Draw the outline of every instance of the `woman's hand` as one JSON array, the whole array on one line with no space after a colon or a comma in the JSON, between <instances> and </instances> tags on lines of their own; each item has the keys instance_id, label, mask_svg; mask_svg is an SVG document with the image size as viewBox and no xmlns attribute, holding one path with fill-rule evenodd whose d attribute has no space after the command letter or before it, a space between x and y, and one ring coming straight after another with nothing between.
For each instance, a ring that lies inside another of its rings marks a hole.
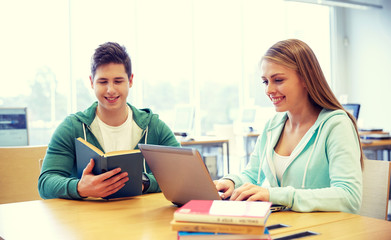
<instances>
[{"instance_id":1,"label":"woman's hand","mask_svg":"<svg viewBox=\"0 0 391 240\"><path fill-rule=\"evenodd\" d=\"M270 197L268 189L254 185L255 184L245 183L240 187L234 190L230 198L230 200L241 201L245 200L250 201L269 201L269 197Z\"/></svg>"},{"instance_id":2,"label":"woman's hand","mask_svg":"<svg viewBox=\"0 0 391 240\"><path fill-rule=\"evenodd\" d=\"M219 196L223 199L229 198L234 190L234 182L230 180L226 179L223 179L219 180L215 180L214 183L218 191L224 193Z\"/></svg>"},{"instance_id":3,"label":"woman's hand","mask_svg":"<svg viewBox=\"0 0 391 240\"><path fill-rule=\"evenodd\" d=\"M78 192L81 197L105 197L110 195L116 192L122 188L129 179L127 172L120 173L122 169L117 168L99 175L94 175L92 172L94 165L94 161L92 158L89 163L83 171L83 173L77 187Z\"/></svg>"}]
</instances>

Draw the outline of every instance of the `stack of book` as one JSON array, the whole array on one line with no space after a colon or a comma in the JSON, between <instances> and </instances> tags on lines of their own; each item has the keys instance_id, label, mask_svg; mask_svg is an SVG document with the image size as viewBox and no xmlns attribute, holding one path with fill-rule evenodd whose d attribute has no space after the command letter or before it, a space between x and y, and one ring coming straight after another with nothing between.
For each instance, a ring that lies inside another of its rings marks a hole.
<instances>
[{"instance_id":1,"label":"stack of book","mask_svg":"<svg viewBox=\"0 0 391 240\"><path fill-rule=\"evenodd\" d=\"M260 240L271 239L269 234L265 225L271 212L271 202L237 201L211 200L191 200L174 212L173 220L171 222L172 230L178 231L178 240L207 239L247 239Z\"/></svg>"}]
</instances>

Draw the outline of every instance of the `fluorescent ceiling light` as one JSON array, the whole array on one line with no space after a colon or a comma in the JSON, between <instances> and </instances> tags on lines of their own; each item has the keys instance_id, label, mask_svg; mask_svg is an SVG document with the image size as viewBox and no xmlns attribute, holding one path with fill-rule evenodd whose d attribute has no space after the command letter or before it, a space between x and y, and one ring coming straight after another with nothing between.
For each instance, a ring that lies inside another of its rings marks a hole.
<instances>
[{"instance_id":1,"label":"fluorescent ceiling light","mask_svg":"<svg viewBox=\"0 0 391 240\"><path fill-rule=\"evenodd\" d=\"M373 4L367 3L358 2L354 1L336 0L286 0L284 1L299 2L308 3L322 5L338 7L343 7L359 9L367 9L372 8L380 9L384 8L380 5Z\"/></svg>"}]
</instances>

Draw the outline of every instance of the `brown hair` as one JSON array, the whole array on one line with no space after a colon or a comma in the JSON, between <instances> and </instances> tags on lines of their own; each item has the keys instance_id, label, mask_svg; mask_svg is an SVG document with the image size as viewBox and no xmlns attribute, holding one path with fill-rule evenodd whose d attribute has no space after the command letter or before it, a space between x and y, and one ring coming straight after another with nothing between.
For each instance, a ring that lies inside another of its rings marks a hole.
<instances>
[{"instance_id":1,"label":"brown hair","mask_svg":"<svg viewBox=\"0 0 391 240\"><path fill-rule=\"evenodd\" d=\"M346 111L336 98L328 84L321 69L320 65L313 51L307 44L300 40L296 39L288 39L283 41L279 41L267 50L261 61L266 60L276 63L297 71L300 77L304 80L309 96L311 102L316 106L327 109L332 110L340 109L345 111L353 123L360 143L361 143L356 122L356 120L353 115ZM364 157L362 148L360 144L360 150L361 156L360 158L361 166L363 166L363 159Z\"/></svg>"},{"instance_id":2,"label":"brown hair","mask_svg":"<svg viewBox=\"0 0 391 240\"><path fill-rule=\"evenodd\" d=\"M94 79L97 68L103 65L111 63L123 64L129 79L131 77L132 73L131 60L129 55L126 50L125 46L121 46L120 44L113 42L107 42L100 45L95 51L91 59L91 74Z\"/></svg>"}]
</instances>

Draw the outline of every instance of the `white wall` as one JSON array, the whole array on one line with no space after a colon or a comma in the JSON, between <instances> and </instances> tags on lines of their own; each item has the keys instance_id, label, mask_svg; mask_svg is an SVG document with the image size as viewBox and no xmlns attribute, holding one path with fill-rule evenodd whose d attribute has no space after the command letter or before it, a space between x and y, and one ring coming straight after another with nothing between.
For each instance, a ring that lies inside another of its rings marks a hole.
<instances>
[{"instance_id":1,"label":"white wall","mask_svg":"<svg viewBox=\"0 0 391 240\"><path fill-rule=\"evenodd\" d=\"M336 85L338 94L345 93L348 95L348 101L361 104L359 123L364 127L380 127L391 132L391 0L383 0L379 3L383 5L383 9L363 10L345 9L339 12L339 23L344 23L344 36L338 36L344 38L341 55L345 62L344 64L345 70L340 70L341 75L345 77L348 84L344 84Z\"/></svg>"}]
</instances>

